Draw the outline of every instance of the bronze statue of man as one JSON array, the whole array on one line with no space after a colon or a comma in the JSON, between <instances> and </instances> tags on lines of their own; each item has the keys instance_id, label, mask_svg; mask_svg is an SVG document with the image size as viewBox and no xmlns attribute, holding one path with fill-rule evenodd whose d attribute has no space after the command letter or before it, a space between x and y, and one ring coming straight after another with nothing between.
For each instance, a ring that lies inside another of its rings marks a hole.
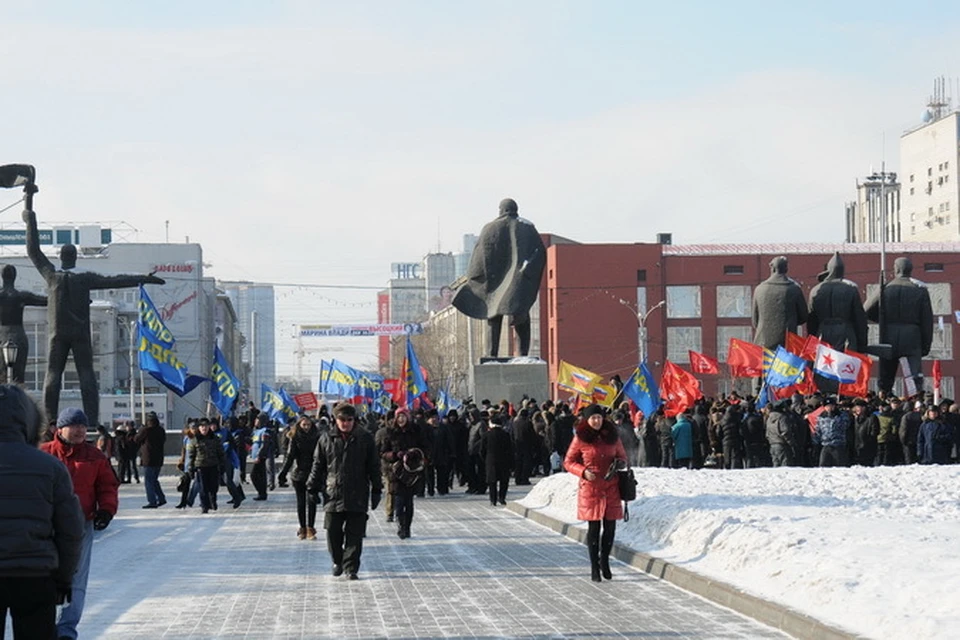
<instances>
[{"instance_id":1,"label":"bronze statue of man","mask_svg":"<svg viewBox=\"0 0 960 640\"><path fill-rule=\"evenodd\" d=\"M839 351L846 349L859 352L865 352L867 341L867 320L858 286L853 282L844 278L845 267L840 255L837 251L827 263L825 271L818 276L820 283L812 288L809 298L809 312L807 320L807 333L817 337Z\"/></svg>"},{"instance_id":2,"label":"bronze statue of man","mask_svg":"<svg viewBox=\"0 0 960 640\"><path fill-rule=\"evenodd\" d=\"M769 278L757 285L753 295L752 308L752 323L755 330L753 343L775 351L777 347L784 344L786 331L796 332L798 326L807 321L807 308L802 290L798 283L787 276L788 260L784 255L772 259L770 263L771 274Z\"/></svg>"},{"instance_id":3,"label":"bronze statue of man","mask_svg":"<svg viewBox=\"0 0 960 640\"><path fill-rule=\"evenodd\" d=\"M80 383L83 408L91 425L99 425L99 393L93 366L93 353L91 341L90 291L95 290L136 287L142 284L165 284L164 280L153 275L105 275L76 269L77 247L71 244L62 245L60 252L61 269L56 269L40 248L36 217L32 208L26 208L21 215L27 226L26 233L27 254L47 284L47 303L48 359L44 387L44 405L48 416L57 416L63 374L68 355L72 352Z\"/></svg>"},{"instance_id":4,"label":"bronze statue of man","mask_svg":"<svg viewBox=\"0 0 960 640\"><path fill-rule=\"evenodd\" d=\"M530 222L519 217L517 202L508 198L500 202L498 218L483 227L466 274L466 281L453 297L452 305L467 316L488 321L489 355L494 358L498 355L503 315L509 315L518 337L520 355L525 356L529 354L531 332L529 310L537 298L546 261L545 247L535 226Z\"/></svg>"},{"instance_id":5,"label":"bronze statue of man","mask_svg":"<svg viewBox=\"0 0 960 640\"><path fill-rule=\"evenodd\" d=\"M899 360L905 356L918 390L923 389L923 377L920 360L930 352L933 336L933 311L928 289L923 283L911 277L913 266L909 257L899 257L894 262L894 279L883 287L882 298L879 292L871 296L864 309L869 320L880 323L880 342L891 345L890 357L880 357L879 362L878 390L891 394ZM882 300L882 320L880 315Z\"/></svg>"},{"instance_id":6,"label":"bronze statue of man","mask_svg":"<svg viewBox=\"0 0 960 640\"><path fill-rule=\"evenodd\" d=\"M17 274L16 268L12 265L4 265L2 269L2 288L0 288L0 345L11 342L17 345L16 361L11 366L6 361L5 354L0 349L0 382L7 383L8 370L12 368L12 383L24 384L26 364L28 359L28 340L23 325L23 314L25 306L47 306L47 298L30 292L17 290L14 286Z\"/></svg>"}]
</instances>

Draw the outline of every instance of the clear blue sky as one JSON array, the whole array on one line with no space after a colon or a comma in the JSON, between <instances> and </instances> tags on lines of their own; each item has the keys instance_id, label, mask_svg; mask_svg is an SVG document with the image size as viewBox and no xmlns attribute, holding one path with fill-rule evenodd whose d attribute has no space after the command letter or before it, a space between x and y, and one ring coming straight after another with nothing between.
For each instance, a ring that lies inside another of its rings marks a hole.
<instances>
[{"instance_id":1,"label":"clear blue sky","mask_svg":"<svg viewBox=\"0 0 960 640\"><path fill-rule=\"evenodd\" d=\"M139 241L163 241L168 220L171 239L202 242L212 276L289 283L384 285L392 261L416 260L431 249L458 250L461 235L478 231L502 197L511 196L539 229L586 241L652 241L657 232L672 231L677 242L843 240L842 202L853 197L855 180L885 159L896 170L899 134L918 121L936 75L960 77L960 3L797 2L185 2L103 2L22 3L4 8L4 145L0 162L33 162L39 171L38 215L45 221L126 221L139 230ZM368 321L374 318L373 290L332 290L284 309L283 322ZM369 345L358 348L353 364L369 362ZM0 215L0 224L17 221L15 211Z\"/></svg>"}]
</instances>

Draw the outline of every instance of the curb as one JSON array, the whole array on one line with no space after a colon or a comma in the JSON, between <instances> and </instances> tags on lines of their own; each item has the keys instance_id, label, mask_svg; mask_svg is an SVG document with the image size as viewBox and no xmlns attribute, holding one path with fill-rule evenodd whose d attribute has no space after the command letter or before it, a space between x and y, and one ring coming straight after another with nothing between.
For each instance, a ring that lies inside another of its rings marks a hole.
<instances>
[{"instance_id":1,"label":"curb","mask_svg":"<svg viewBox=\"0 0 960 640\"><path fill-rule=\"evenodd\" d=\"M637 569L774 628L796 638L824 640L846 640L861 639L866 637L833 627L784 605L771 602L749 594L736 587L677 566L658 558L615 543L612 552L613 557ZM536 510L525 507L516 502L509 502L506 509L580 543L585 543L586 530L578 525L561 521Z\"/></svg>"}]
</instances>

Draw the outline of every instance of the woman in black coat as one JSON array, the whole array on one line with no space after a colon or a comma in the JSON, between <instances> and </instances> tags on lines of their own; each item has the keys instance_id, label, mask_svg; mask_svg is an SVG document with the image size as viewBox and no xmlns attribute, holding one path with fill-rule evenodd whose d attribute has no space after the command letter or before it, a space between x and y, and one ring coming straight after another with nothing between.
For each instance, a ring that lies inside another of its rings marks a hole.
<instances>
[{"instance_id":1,"label":"woman in black coat","mask_svg":"<svg viewBox=\"0 0 960 640\"><path fill-rule=\"evenodd\" d=\"M302 416L298 421L297 426L290 438L289 448L284 465L279 475L280 486L285 485L289 473L296 495L299 526L297 534L298 539L316 540L315 522L317 509L316 495L307 492L306 483L313 463L314 453L321 433L308 416Z\"/></svg>"},{"instance_id":2,"label":"woman in black coat","mask_svg":"<svg viewBox=\"0 0 960 640\"><path fill-rule=\"evenodd\" d=\"M510 474L514 466L514 450L512 438L503 428L503 417L499 414L493 414L489 420L489 428L484 436L481 446L481 453L485 457L486 471L486 480L489 486L490 501L493 506L506 504L506 497Z\"/></svg>"}]
</instances>

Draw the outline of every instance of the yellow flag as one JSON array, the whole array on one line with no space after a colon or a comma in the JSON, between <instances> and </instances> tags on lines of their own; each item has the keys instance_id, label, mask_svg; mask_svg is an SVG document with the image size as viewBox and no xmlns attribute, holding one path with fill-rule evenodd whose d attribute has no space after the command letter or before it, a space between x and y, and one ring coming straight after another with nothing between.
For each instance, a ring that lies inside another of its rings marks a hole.
<instances>
[{"instance_id":1,"label":"yellow flag","mask_svg":"<svg viewBox=\"0 0 960 640\"><path fill-rule=\"evenodd\" d=\"M561 360L559 364L557 378L557 384L561 386L587 396L592 396L595 384L601 380L601 376L582 368L571 365Z\"/></svg>"}]
</instances>

